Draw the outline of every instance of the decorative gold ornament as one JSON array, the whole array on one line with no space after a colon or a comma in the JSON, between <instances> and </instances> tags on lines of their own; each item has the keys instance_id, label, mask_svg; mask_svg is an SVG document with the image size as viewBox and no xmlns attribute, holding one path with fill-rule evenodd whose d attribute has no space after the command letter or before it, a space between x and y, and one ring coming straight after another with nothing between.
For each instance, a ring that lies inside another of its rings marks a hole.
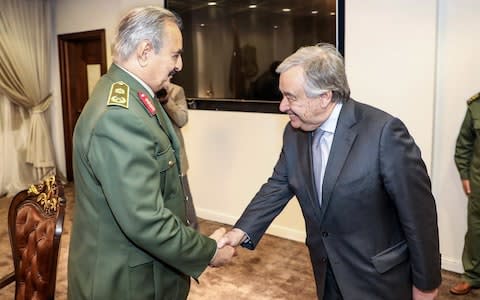
<instances>
[{"instance_id":1,"label":"decorative gold ornament","mask_svg":"<svg viewBox=\"0 0 480 300\"><path fill-rule=\"evenodd\" d=\"M55 176L51 176L43 181L44 182L37 185L31 185L28 191L28 196L36 195L37 199L36 201L40 203L43 207L45 211L49 213L57 210L59 204L58 197L58 188L55 180Z\"/></svg>"}]
</instances>

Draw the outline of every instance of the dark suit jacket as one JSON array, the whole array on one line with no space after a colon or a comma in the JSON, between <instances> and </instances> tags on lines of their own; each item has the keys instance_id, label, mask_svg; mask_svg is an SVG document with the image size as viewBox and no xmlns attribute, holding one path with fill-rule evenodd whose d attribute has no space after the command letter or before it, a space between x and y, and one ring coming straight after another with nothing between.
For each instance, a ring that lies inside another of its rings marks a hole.
<instances>
[{"instance_id":1,"label":"dark suit jacket","mask_svg":"<svg viewBox=\"0 0 480 300\"><path fill-rule=\"evenodd\" d=\"M377 109L350 99L344 103L339 118L325 173L323 185L323 200L321 208L314 188L311 149L312 139L310 133L294 129L288 124L284 132L283 148L273 174L256 195L235 226L243 230L249 235L254 246L258 243L268 226L294 195L298 198L305 220L307 236L306 243L309 249L316 281L318 298L322 299L327 261L331 266L344 299L397 300L411 299L412 284L421 289L430 290L439 286L441 279L437 221L435 201L431 193L430 181L419 149L401 121Z\"/></svg>"},{"instance_id":2,"label":"dark suit jacket","mask_svg":"<svg viewBox=\"0 0 480 300\"><path fill-rule=\"evenodd\" d=\"M156 110L154 115L150 114L141 101L138 93L149 94L142 85L119 67L113 64L109 71L100 79L77 122L74 134L74 170L76 199L69 253L68 280L68 296L69 300L88 299L130 299L134 300L169 299L187 299L191 277L198 278L216 252L216 242L186 226L185 197L179 177L180 172L179 161L180 146L168 117L158 102L150 98ZM109 94L119 81L129 86L128 100L125 106L107 105Z\"/></svg>"}]
</instances>

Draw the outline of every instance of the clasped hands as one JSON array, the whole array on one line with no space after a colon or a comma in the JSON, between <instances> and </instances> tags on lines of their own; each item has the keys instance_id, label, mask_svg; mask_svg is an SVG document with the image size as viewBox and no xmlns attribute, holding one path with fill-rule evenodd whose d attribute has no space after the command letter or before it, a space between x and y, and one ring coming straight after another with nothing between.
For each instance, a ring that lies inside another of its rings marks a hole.
<instances>
[{"instance_id":1,"label":"clasped hands","mask_svg":"<svg viewBox=\"0 0 480 300\"><path fill-rule=\"evenodd\" d=\"M209 237L217 241L217 251L215 255L210 262L210 267L219 267L229 263L236 254L235 246L236 247L245 240L245 234L242 230L235 228L228 232L227 233L225 228L217 228Z\"/></svg>"}]
</instances>

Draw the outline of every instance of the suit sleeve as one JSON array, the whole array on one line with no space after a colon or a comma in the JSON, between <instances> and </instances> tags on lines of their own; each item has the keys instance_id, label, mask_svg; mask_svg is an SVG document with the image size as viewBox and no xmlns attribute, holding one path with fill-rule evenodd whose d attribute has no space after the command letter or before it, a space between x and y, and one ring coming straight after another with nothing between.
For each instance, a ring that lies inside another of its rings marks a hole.
<instances>
[{"instance_id":1,"label":"suit sleeve","mask_svg":"<svg viewBox=\"0 0 480 300\"><path fill-rule=\"evenodd\" d=\"M290 190L288 182L288 172L285 149L285 145L282 150L279 158L274 168L273 174L257 193L234 226L246 232L250 239L251 244L250 248L253 250L257 245L263 235L271 223L275 218L284 208L288 202L293 196L293 192ZM284 146L285 144L285 133L284 135Z\"/></svg>"},{"instance_id":2,"label":"suit sleeve","mask_svg":"<svg viewBox=\"0 0 480 300\"><path fill-rule=\"evenodd\" d=\"M165 206L165 201L179 201L175 199L166 199L161 195L166 184L177 184L178 172L171 170L171 174L166 173L159 160L155 157L157 145L152 135L143 122L136 116L124 109L110 109L98 122L93 135L89 149L88 158L96 176L101 185L114 218L123 232L135 245L159 260L190 276L197 278L207 266L216 251L216 242L183 225L182 221Z\"/></svg>"},{"instance_id":3,"label":"suit sleeve","mask_svg":"<svg viewBox=\"0 0 480 300\"><path fill-rule=\"evenodd\" d=\"M470 109L468 109L463 122L456 142L455 155L454 157L456 166L459 172L461 179L469 179L470 177L469 170L473 154L473 150L475 137L475 133L473 129L473 124Z\"/></svg>"},{"instance_id":4,"label":"suit sleeve","mask_svg":"<svg viewBox=\"0 0 480 300\"><path fill-rule=\"evenodd\" d=\"M403 123L397 119L392 119L386 123L382 132L380 150L380 164L381 174L386 190L396 207L401 225L406 237L410 255L413 283L416 287L422 290L431 290L437 288L441 283L439 243L436 206L434 198L431 192L431 183L419 149Z\"/></svg>"}]
</instances>

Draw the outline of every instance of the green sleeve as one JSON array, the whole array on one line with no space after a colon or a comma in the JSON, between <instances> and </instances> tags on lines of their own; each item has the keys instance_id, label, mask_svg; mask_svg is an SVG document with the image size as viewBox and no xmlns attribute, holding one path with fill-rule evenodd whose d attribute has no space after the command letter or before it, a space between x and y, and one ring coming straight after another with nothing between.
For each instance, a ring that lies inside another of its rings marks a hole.
<instances>
[{"instance_id":1,"label":"green sleeve","mask_svg":"<svg viewBox=\"0 0 480 300\"><path fill-rule=\"evenodd\" d=\"M472 158L473 153L473 149L475 137L475 132L473 126L472 118L470 109L467 109L467 111L459 133L456 144L454 159L455 159L455 163L459 172L461 179L470 179L469 170Z\"/></svg>"}]
</instances>

